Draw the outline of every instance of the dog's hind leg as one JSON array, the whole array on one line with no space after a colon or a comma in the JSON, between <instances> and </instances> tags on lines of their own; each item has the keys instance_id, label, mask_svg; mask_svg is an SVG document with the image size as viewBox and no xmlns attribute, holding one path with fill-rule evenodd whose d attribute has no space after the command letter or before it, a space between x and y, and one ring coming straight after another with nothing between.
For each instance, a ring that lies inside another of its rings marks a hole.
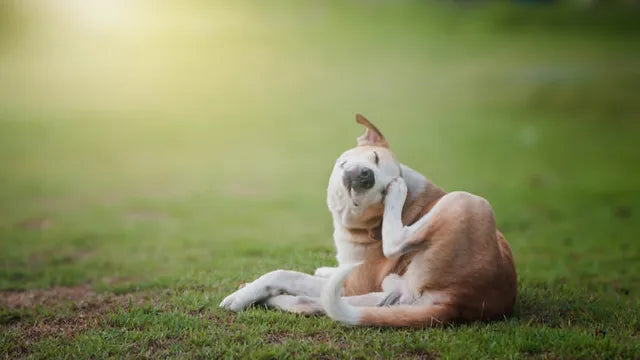
<instances>
[{"instance_id":1,"label":"dog's hind leg","mask_svg":"<svg viewBox=\"0 0 640 360\"><path fill-rule=\"evenodd\" d=\"M268 298L262 303L268 307L277 309L288 312L307 315L316 315L323 314L324 310L319 302L318 298L305 296L283 295L279 295Z\"/></svg>"},{"instance_id":2,"label":"dog's hind leg","mask_svg":"<svg viewBox=\"0 0 640 360\"><path fill-rule=\"evenodd\" d=\"M220 303L220 307L235 311L241 311L253 304L274 296L283 294L300 295L311 297L318 297L327 279L320 277L294 271L276 270L264 275L228 296Z\"/></svg>"},{"instance_id":3,"label":"dog's hind leg","mask_svg":"<svg viewBox=\"0 0 640 360\"><path fill-rule=\"evenodd\" d=\"M325 314L318 297L283 295L278 295L267 299L262 303L268 307L274 308L289 312L307 315L314 315ZM375 292L362 295L345 297L343 299L350 304L354 306L372 306L389 305L384 303L386 299L393 298L392 294L381 292Z\"/></svg>"}]
</instances>

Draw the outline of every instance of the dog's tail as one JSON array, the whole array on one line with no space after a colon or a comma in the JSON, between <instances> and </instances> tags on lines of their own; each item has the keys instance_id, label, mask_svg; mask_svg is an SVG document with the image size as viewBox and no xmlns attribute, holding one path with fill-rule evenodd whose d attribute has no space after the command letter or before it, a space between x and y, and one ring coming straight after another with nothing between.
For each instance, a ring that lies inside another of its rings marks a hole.
<instances>
[{"instance_id":1,"label":"dog's tail","mask_svg":"<svg viewBox=\"0 0 640 360\"><path fill-rule=\"evenodd\" d=\"M439 326L450 322L457 316L457 311L450 305L445 304L439 305L400 305L385 307L358 307L348 304L341 296L342 284L347 275L358 265L342 265L328 281L321 294L321 303L328 316L335 320L352 325L363 325L397 327L418 327Z\"/></svg>"}]
</instances>

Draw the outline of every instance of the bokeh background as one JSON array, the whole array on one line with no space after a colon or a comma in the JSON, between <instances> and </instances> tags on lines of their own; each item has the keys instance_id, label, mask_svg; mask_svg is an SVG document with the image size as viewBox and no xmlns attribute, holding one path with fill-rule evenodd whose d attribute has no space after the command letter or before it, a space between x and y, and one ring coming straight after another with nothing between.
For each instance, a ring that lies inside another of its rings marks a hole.
<instances>
[{"instance_id":1,"label":"bokeh background","mask_svg":"<svg viewBox=\"0 0 640 360\"><path fill-rule=\"evenodd\" d=\"M640 4L636 1L433 2L429 1L248 1L0 0L0 357L78 358L197 356L205 358L230 357L455 357L632 358L640 357L640 149ZM220 310L216 304L240 284L276 268L313 272L316 267L335 265L331 220L325 204L326 183L335 159L363 132L353 119L359 111L382 129L399 159L447 190L466 190L486 197L494 207L497 222L513 249L519 277L519 296L513 317L501 323L467 325L441 331L381 331L374 329L345 329L325 318L305 318L257 308L237 315Z\"/></svg>"},{"instance_id":2,"label":"bokeh background","mask_svg":"<svg viewBox=\"0 0 640 360\"><path fill-rule=\"evenodd\" d=\"M513 2L339 1L218 2L200 1L0 1L0 290L18 290L89 284L93 289L123 292L145 289L204 289L213 297L205 302L210 309L230 290L270 269L287 268L310 272L317 266L335 264L330 217L325 205L326 183L335 158L364 131L354 123L354 113L361 112L381 128L399 158L447 190L465 190L485 196L493 204L498 224L513 247L520 278L519 314L527 313L548 286L596 293L614 302L638 297L640 289L640 16L638 1Z\"/></svg>"}]
</instances>

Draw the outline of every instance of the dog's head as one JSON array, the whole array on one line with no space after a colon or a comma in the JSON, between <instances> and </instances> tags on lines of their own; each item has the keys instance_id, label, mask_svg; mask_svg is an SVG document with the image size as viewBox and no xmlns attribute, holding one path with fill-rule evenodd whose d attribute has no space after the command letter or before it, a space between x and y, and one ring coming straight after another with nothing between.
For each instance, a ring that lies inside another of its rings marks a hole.
<instances>
[{"instance_id":1,"label":"dog's head","mask_svg":"<svg viewBox=\"0 0 640 360\"><path fill-rule=\"evenodd\" d=\"M331 211L335 213L342 213L342 218L347 221L346 217L357 217L365 212L373 206L380 209L384 198L387 186L395 177L401 176L401 166L390 149L386 139L378 129L362 115L356 114L356 122L365 126L366 130L364 134L357 138L357 146L346 151L337 159L329 181L328 194L328 204Z\"/></svg>"}]
</instances>

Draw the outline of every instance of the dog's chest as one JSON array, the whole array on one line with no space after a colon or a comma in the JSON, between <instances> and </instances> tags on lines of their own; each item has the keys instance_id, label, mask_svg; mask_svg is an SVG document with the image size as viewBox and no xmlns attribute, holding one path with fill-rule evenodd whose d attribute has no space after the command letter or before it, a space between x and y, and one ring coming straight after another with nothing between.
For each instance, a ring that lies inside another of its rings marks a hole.
<instances>
[{"instance_id":1,"label":"dog's chest","mask_svg":"<svg viewBox=\"0 0 640 360\"><path fill-rule=\"evenodd\" d=\"M340 265L355 263L364 261L366 258L366 251L365 247L360 244L356 244L348 242L336 242L336 248L337 252L336 257Z\"/></svg>"},{"instance_id":2,"label":"dog's chest","mask_svg":"<svg viewBox=\"0 0 640 360\"><path fill-rule=\"evenodd\" d=\"M374 238L369 230L360 229L354 230L340 227L335 229L334 234L334 239L337 253L336 257L340 265L361 262L375 258L382 255L382 242Z\"/></svg>"}]
</instances>

